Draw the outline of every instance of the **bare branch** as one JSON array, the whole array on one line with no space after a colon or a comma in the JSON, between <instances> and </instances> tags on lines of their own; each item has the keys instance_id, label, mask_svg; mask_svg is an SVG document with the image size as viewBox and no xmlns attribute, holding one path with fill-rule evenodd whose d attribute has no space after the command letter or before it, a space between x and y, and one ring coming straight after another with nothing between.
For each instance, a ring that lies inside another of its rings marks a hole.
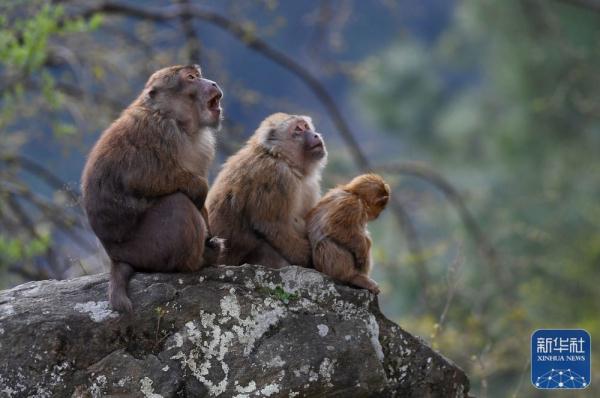
<instances>
[{"instance_id":1,"label":"bare branch","mask_svg":"<svg viewBox=\"0 0 600 398\"><path fill-rule=\"evenodd\" d=\"M73 191L68 185L67 183L42 165L21 155L15 154L10 154L8 155L0 155L0 161L4 161L7 164L17 166L39 177L47 183L51 187L57 190L64 192L68 195L69 199L76 203L78 202L78 194L77 190Z\"/></svg>"},{"instance_id":2,"label":"bare branch","mask_svg":"<svg viewBox=\"0 0 600 398\"><path fill-rule=\"evenodd\" d=\"M332 97L322 84L308 70L280 51L272 47L268 43L257 37L252 31L220 14L191 5L187 6L177 5L162 7L146 7L111 1L104 1L87 8L76 14L71 14L71 17L90 17L97 13L111 13L149 20L160 21L169 21L186 16L206 21L223 29L241 41L248 47L270 59L295 75L308 86L322 103L342 136L347 143L354 158L360 169L366 170L370 167L368 160L360 148L355 138Z\"/></svg>"},{"instance_id":3,"label":"bare branch","mask_svg":"<svg viewBox=\"0 0 600 398\"><path fill-rule=\"evenodd\" d=\"M557 0L559 1L576 6L587 9L591 11L598 12L600 12L600 0Z\"/></svg>"},{"instance_id":4,"label":"bare branch","mask_svg":"<svg viewBox=\"0 0 600 398\"><path fill-rule=\"evenodd\" d=\"M503 292L507 297L512 296L512 289L510 289L510 283L504 268L500 266L497 253L495 249L480 227L475 218L467 207L462 197L451 184L440 174L422 163L414 162L407 162L403 163L382 165L375 168L376 171L409 175L422 179L430 183L440 190L446 198L456 209L467 231L473 239L478 247L479 251L486 260L494 273L499 279L500 284L503 288Z\"/></svg>"},{"instance_id":5,"label":"bare branch","mask_svg":"<svg viewBox=\"0 0 600 398\"><path fill-rule=\"evenodd\" d=\"M9 193L7 203L17 218L32 238L39 239L42 237L36 231L34 222L29 217L18 201L16 195ZM61 272L57 254L52 247L48 247L46 250L45 256L51 269L58 275ZM38 269L37 273L41 275L47 275L46 272Z\"/></svg>"},{"instance_id":6,"label":"bare branch","mask_svg":"<svg viewBox=\"0 0 600 398\"><path fill-rule=\"evenodd\" d=\"M407 242L408 249L411 254L412 260L416 266L417 275L421 288L420 300L426 309L430 309L429 297L430 287L430 278L427 269L422 246L417 230L408 213L401 202L397 199L397 195L392 195L390 205L394 212L404 234Z\"/></svg>"},{"instance_id":7,"label":"bare branch","mask_svg":"<svg viewBox=\"0 0 600 398\"><path fill-rule=\"evenodd\" d=\"M11 183L6 181L0 181L0 190L17 196L30 203L40 210L44 216L54 224L61 228L62 232L81 248L89 252L95 252L96 248L72 229L76 227L85 228L83 222L76 216L65 211L63 208L45 200L26 188Z\"/></svg>"},{"instance_id":8,"label":"bare branch","mask_svg":"<svg viewBox=\"0 0 600 398\"><path fill-rule=\"evenodd\" d=\"M434 330L431 336L431 340L434 341L441 332L444 326L449 309L460 282L460 269L464 261L462 254L462 249L460 246L457 255L448 269L446 278L447 280L447 291L445 304L437 323L434 327Z\"/></svg>"},{"instance_id":9,"label":"bare branch","mask_svg":"<svg viewBox=\"0 0 600 398\"><path fill-rule=\"evenodd\" d=\"M188 63L196 64L201 62L201 45L196 31L194 27L194 21L189 11L190 5L191 5L189 0L177 0L187 11L187 12L180 16L182 30L186 39L186 44L188 55Z\"/></svg>"}]
</instances>

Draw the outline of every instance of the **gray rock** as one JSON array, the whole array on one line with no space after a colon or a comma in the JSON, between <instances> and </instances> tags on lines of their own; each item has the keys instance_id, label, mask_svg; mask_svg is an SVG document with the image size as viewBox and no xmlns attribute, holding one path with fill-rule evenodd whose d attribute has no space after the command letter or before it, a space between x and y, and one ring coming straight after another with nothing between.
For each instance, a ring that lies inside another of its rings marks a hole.
<instances>
[{"instance_id":1,"label":"gray rock","mask_svg":"<svg viewBox=\"0 0 600 398\"><path fill-rule=\"evenodd\" d=\"M376 297L366 291L337 284L316 271L292 266L278 270L247 266L207 268L197 274L137 274L131 282L130 292L135 308L134 316L121 316L110 309L107 300L107 274L62 281L31 282L0 293L0 397L199 397L203 396L238 397L468 397L469 382L462 370L384 317L379 310Z\"/></svg>"}]
</instances>

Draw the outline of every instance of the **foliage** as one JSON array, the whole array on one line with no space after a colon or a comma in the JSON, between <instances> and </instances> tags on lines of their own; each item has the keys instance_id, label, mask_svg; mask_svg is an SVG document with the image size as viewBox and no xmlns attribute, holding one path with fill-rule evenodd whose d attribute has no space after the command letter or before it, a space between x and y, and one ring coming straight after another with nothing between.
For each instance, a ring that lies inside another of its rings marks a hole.
<instances>
[{"instance_id":1,"label":"foliage","mask_svg":"<svg viewBox=\"0 0 600 398\"><path fill-rule=\"evenodd\" d=\"M271 296L287 304L291 301L299 299L298 294L294 293L286 292L282 286L278 285L273 288L260 288L265 290L262 292Z\"/></svg>"},{"instance_id":2,"label":"foliage","mask_svg":"<svg viewBox=\"0 0 600 398\"><path fill-rule=\"evenodd\" d=\"M39 114L31 112L31 104L36 103L53 114L51 126L56 137L75 134L75 127L64 119L63 111L64 101L63 96L56 86L52 63L55 47L51 44L54 38L65 37L78 33L89 32L100 25L101 17L95 16L86 21L82 18L66 19L63 7L34 1L31 15L27 15L27 9L19 9L13 4L3 1L0 5L8 13L0 16L0 47L1 97L2 111L0 115L0 197L3 203L0 213L0 224L4 226L0 234L0 270L16 270L23 276L41 278L49 275L39 263L57 264L57 254L51 249L52 239L55 229L44 219L61 216L55 204L64 205L64 195L58 195L54 200L48 201L32 192L22 174L23 166L14 155L34 136L23 131L24 123L30 115L34 123L39 123ZM14 14L19 15L19 11L26 14L14 19L8 17ZM39 86L39 91L30 89ZM62 262L69 261L64 257Z\"/></svg>"},{"instance_id":3,"label":"foliage","mask_svg":"<svg viewBox=\"0 0 600 398\"><path fill-rule=\"evenodd\" d=\"M466 189L479 220L499 250L503 272L507 277L510 295L499 281L503 276L493 272L475 255L467 256L460 292L451 307L448 323L434 344L469 368L468 373L475 376L481 395L507 396L506 383L517 389L519 379L527 372L528 338L534 329L546 327L585 327L592 335L600 333L600 293L598 289L600 237L596 215L600 212L600 205L595 199L600 193L600 163L597 152L600 124L596 116L600 78L594 67L600 60L598 45L600 16L552 2L543 6L534 1L481 2L466 0L457 5L452 23L430 47L416 40L401 40L365 65L366 74L374 77L361 86L361 95L373 118L386 130L399 133L419 149L419 157L429 159L453 181ZM460 227L455 219L441 225L438 210L432 210L430 216L425 215L425 229L442 229L442 242ZM409 322L424 333L433 327L434 319L417 317ZM403 286L396 290L400 301L410 300Z\"/></svg>"},{"instance_id":4,"label":"foliage","mask_svg":"<svg viewBox=\"0 0 600 398\"><path fill-rule=\"evenodd\" d=\"M528 382L528 338L539 327L585 327L593 335L600 333L600 292L596 287L600 279L600 237L598 226L600 183L598 100L600 77L594 70L599 60L600 14L556 0L463 0L459 2L404 0L400 8L393 2L336 1L307 5L291 2L194 2L201 10L217 9L227 22L199 18L188 28L179 17L162 21L111 12L73 16L94 2L0 1L0 211L0 273L5 287L26 279L63 278L80 273L71 259L100 273L103 261L87 230L74 191L64 181L76 186L86 152L98 133L131 101L151 71L174 62L200 62L208 75L226 88L226 124L220 136L215 171L226 155L235 151L264 115L278 111L310 113L326 135L330 154L324 181L325 188L347 180L357 172L356 160L336 136L339 124L323 106L323 91L337 103L371 164L410 159L425 162L446 177L494 249L496 257L471 235L452 200L429 179L387 171L395 196L414 222L426 265L420 270L420 260L407 248L392 205L371 227L375 276L383 290L380 300L386 314L397 318L406 329L419 334L468 371L476 396L536 396ZM427 36L410 25L427 25L413 8L432 12L444 7L452 10L450 21L436 21L436 34ZM278 285L267 293L284 303L298 298ZM164 2L129 2L131 7L164 6ZM298 80L297 65L315 78ZM354 109L344 108L349 99L359 98ZM289 58L272 58L276 49Z\"/></svg>"}]
</instances>

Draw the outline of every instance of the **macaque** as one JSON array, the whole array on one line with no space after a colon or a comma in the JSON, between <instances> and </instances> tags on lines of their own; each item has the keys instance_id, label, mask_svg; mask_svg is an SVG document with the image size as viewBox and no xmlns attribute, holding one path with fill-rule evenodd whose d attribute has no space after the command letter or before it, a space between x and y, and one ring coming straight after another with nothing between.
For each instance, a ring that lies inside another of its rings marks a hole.
<instances>
[{"instance_id":1,"label":"macaque","mask_svg":"<svg viewBox=\"0 0 600 398\"><path fill-rule=\"evenodd\" d=\"M371 242L366 226L368 222L377 218L387 204L390 196L390 189L388 184L379 176L375 174L364 174L355 178L348 184L339 186L329 191L308 214L306 218L306 225L312 249L313 264L316 269L334 278L352 285L370 290L373 294L378 294L380 290L376 282L369 277L371 266L370 252Z\"/></svg>"},{"instance_id":2,"label":"macaque","mask_svg":"<svg viewBox=\"0 0 600 398\"><path fill-rule=\"evenodd\" d=\"M155 72L149 79L140 95L101 136L90 153L82 177L83 204L92 229L105 249L111 261L109 300L114 309L124 312L131 312L133 308L127 293L128 282L134 271L153 272L184 272L195 271L217 260L223 242L208 236L207 212L204 205L208 189L207 176L209 167L215 155L215 132L220 126L222 111L220 103L223 93L216 83L202 77L199 65L168 67Z\"/></svg>"},{"instance_id":3,"label":"macaque","mask_svg":"<svg viewBox=\"0 0 600 398\"><path fill-rule=\"evenodd\" d=\"M321 173L326 161L327 154L322 137L315 129L310 117L277 113L266 118L242 149L228 159L216 179L207 197L207 204L212 232L225 240L226 244L220 263L231 265L240 265L245 263L260 264L274 268L290 265L310 266L311 252L306 233L304 217L320 198L320 183Z\"/></svg>"}]
</instances>

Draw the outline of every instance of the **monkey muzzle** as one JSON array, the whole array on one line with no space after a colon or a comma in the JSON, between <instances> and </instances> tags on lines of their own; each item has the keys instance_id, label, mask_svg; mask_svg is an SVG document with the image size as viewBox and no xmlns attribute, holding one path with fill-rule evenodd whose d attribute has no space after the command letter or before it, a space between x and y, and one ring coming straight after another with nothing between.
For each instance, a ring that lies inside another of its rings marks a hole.
<instances>
[{"instance_id":1,"label":"monkey muzzle","mask_svg":"<svg viewBox=\"0 0 600 398\"><path fill-rule=\"evenodd\" d=\"M325 152L324 145L323 141L319 134L311 131L306 131L305 146L306 150L310 153L315 157L319 158L324 156Z\"/></svg>"},{"instance_id":2,"label":"monkey muzzle","mask_svg":"<svg viewBox=\"0 0 600 398\"><path fill-rule=\"evenodd\" d=\"M207 102L207 108L211 111L216 113L220 113L221 111L220 101L222 97L222 92L219 90L214 92Z\"/></svg>"}]
</instances>

